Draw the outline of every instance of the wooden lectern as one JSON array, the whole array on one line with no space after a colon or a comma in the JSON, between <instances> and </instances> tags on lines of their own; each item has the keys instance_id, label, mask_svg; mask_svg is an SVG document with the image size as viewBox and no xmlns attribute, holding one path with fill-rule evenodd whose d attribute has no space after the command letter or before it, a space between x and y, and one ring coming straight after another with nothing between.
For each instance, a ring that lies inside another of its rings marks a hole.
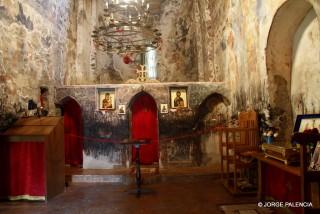
<instances>
[{"instance_id":1,"label":"wooden lectern","mask_svg":"<svg viewBox=\"0 0 320 214\"><path fill-rule=\"evenodd\" d=\"M21 199L28 200L46 200L64 191L65 182L64 167L64 126L62 117L29 117L18 120L13 126L0 136L0 197L12 200L17 200Z\"/></svg>"}]
</instances>

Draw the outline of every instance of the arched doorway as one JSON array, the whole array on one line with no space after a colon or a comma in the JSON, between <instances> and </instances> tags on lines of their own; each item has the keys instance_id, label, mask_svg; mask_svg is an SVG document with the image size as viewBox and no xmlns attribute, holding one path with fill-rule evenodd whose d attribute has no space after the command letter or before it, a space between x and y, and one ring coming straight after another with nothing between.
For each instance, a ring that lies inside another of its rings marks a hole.
<instances>
[{"instance_id":1,"label":"arched doorway","mask_svg":"<svg viewBox=\"0 0 320 214\"><path fill-rule=\"evenodd\" d=\"M64 132L65 154L65 164L73 166L82 166L83 162L83 139L81 138L83 135L83 124L82 111L80 106L76 100L70 97L66 97L60 102L62 113L64 117Z\"/></svg>"},{"instance_id":2,"label":"arched doorway","mask_svg":"<svg viewBox=\"0 0 320 214\"><path fill-rule=\"evenodd\" d=\"M152 96L144 92L141 92L134 97L131 104L131 139L151 139L151 144L146 145L142 145L140 149L140 160L141 164L151 164L158 163L159 161L158 133L158 119L157 106L155 101ZM132 159L134 162L136 155L136 151L134 147L132 150Z\"/></svg>"},{"instance_id":3,"label":"arched doorway","mask_svg":"<svg viewBox=\"0 0 320 214\"><path fill-rule=\"evenodd\" d=\"M199 143L194 145L195 149L197 147L198 152L196 156L196 160L199 166L200 165L210 166L214 171L219 172L220 170L220 163L219 140L219 136L214 133L210 131L213 127L221 126L225 125L228 118L228 107L230 103L228 99L222 95L218 93L212 93L203 100L198 109L196 114L194 130L203 132L199 139Z\"/></svg>"},{"instance_id":4,"label":"arched doorway","mask_svg":"<svg viewBox=\"0 0 320 214\"><path fill-rule=\"evenodd\" d=\"M225 97L222 95L218 93L212 93L204 99L202 103L200 104L195 117L195 122L194 129L198 130L204 128L202 127L206 124L203 123L208 120L208 114L211 118L215 118L215 123L223 122L223 118L219 117L220 118L216 118L214 117L218 116L218 112L220 114L224 113L223 117L224 116L227 117L227 113L223 111L221 112L218 107L222 106L225 107L230 105L230 101Z\"/></svg>"}]
</instances>

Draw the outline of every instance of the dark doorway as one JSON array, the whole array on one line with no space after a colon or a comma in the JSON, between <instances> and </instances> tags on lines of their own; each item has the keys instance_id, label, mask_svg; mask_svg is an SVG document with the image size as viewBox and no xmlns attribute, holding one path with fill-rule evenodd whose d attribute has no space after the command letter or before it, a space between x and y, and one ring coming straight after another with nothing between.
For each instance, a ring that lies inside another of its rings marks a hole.
<instances>
[{"instance_id":1,"label":"dark doorway","mask_svg":"<svg viewBox=\"0 0 320 214\"><path fill-rule=\"evenodd\" d=\"M158 132L158 121L157 106L155 100L148 94L143 92L135 96L132 103L131 108L132 115L131 120L131 135L132 139L151 139L151 144L146 145L142 145L140 149L140 160L141 164L148 164L159 163ZM132 150L132 160L135 161L136 152L134 147Z\"/></svg>"},{"instance_id":2,"label":"dark doorway","mask_svg":"<svg viewBox=\"0 0 320 214\"><path fill-rule=\"evenodd\" d=\"M65 154L65 164L68 164L72 166L82 166L83 162L83 124L82 111L80 106L73 98L67 97L62 100L61 105L62 109L62 113L64 117L64 132Z\"/></svg>"}]
</instances>

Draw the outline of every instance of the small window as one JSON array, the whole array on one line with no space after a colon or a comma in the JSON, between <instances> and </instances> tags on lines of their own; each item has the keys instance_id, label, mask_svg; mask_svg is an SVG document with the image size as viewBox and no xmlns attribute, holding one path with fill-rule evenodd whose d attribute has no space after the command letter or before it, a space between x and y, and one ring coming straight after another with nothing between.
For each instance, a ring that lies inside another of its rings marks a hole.
<instances>
[{"instance_id":1,"label":"small window","mask_svg":"<svg viewBox=\"0 0 320 214\"><path fill-rule=\"evenodd\" d=\"M145 54L145 65L148 71L148 78L151 79L156 79L157 75L157 71L156 67L157 63L156 56L156 50L151 48L148 48L148 50Z\"/></svg>"}]
</instances>

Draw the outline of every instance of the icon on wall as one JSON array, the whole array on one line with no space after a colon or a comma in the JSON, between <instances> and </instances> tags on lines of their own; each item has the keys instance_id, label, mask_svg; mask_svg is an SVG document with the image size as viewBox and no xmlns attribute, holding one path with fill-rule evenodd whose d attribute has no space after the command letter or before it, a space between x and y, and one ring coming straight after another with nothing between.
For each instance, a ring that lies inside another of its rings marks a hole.
<instances>
[{"instance_id":1,"label":"icon on wall","mask_svg":"<svg viewBox=\"0 0 320 214\"><path fill-rule=\"evenodd\" d=\"M186 108L188 107L187 96L187 88L185 87L176 87L174 88L170 88L170 98L171 108Z\"/></svg>"},{"instance_id":2,"label":"icon on wall","mask_svg":"<svg viewBox=\"0 0 320 214\"><path fill-rule=\"evenodd\" d=\"M98 93L99 99L99 109L102 110L114 110L115 108L115 90L113 89L99 89Z\"/></svg>"},{"instance_id":3,"label":"icon on wall","mask_svg":"<svg viewBox=\"0 0 320 214\"><path fill-rule=\"evenodd\" d=\"M118 114L126 114L126 105L119 105L118 108Z\"/></svg>"},{"instance_id":4,"label":"icon on wall","mask_svg":"<svg viewBox=\"0 0 320 214\"><path fill-rule=\"evenodd\" d=\"M168 104L160 104L160 112L163 113L168 113Z\"/></svg>"}]
</instances>

